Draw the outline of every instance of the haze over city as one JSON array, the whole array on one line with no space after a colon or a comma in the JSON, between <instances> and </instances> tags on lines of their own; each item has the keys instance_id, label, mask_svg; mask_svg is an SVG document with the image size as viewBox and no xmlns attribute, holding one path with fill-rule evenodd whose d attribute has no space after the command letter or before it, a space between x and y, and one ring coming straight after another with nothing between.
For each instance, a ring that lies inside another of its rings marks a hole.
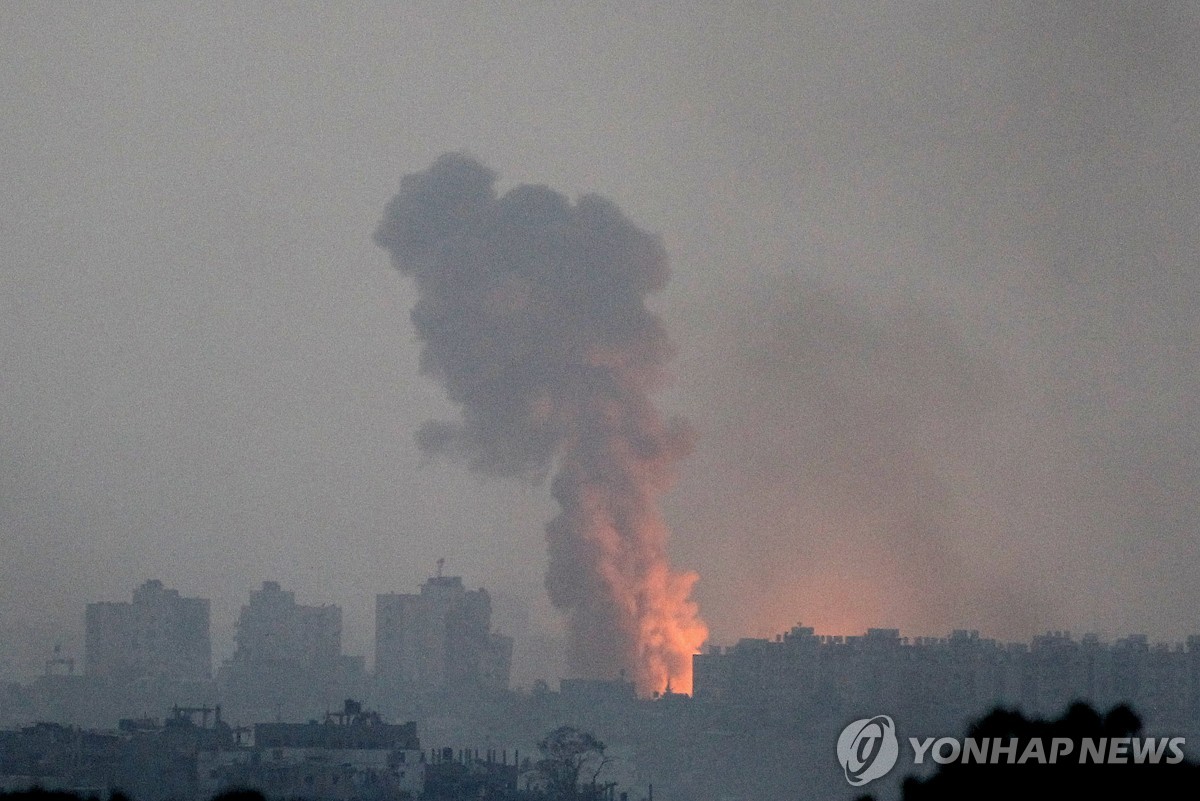
<instances>
[{"instance_id":1,"label":"haze over city","mask_svg":"<svg viewBox=\"0 0 1200 801\"><path fill-rule=\"evenodd\" d=\"M1185 4L664 5L236 7L5 4L0 10L0 141L6 190L0 197L0 532L0 623L26 622L79 650L86 603L122 599L150 577L211 602L215 661L232 652L232 625L252 588L277 580L305 603L342 606L347 653L371 654L375 594L414 591L444 557L450 572L492 593L495 625L515 637L514 682L560 676L567 633L546 592L546 526L558 512L548 480L485 476L417 447L426 420L459 420L461 411L419 367L422 342L409 316L420 292L372 239L402 179L455 152L496 173L498 191L540 184L572 200L596 193L659 243L671 276L647 301L675 348L648 394L660 414L689 420L693 448L669 465L676 482L662 498L671 569L700 576L691 592L713 643L774 634L798 623L840 635L880 626L938 636L960 626L1015 640L1052 628L1177 640L1200 631L1198 510L1200 253L1200 12Z\"/></svg>"}]
</instances>

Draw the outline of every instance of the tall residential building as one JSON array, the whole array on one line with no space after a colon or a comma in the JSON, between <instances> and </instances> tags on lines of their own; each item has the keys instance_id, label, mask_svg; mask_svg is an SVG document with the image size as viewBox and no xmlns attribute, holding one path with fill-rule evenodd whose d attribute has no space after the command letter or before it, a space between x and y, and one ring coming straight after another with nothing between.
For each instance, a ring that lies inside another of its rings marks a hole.
<instances>
[{"instance_id":1,"label":"tall residential building","mask_svg":"<svg viewBox=\"0 0 1200 801\"><path fill-rule=\"evenodd\" d=\"M242 607L237 625L235 661L261 666L295 662L307 665L333 664L341 655L342 610L336 605L307 606L295 603L294 593L282 590L277 582L265 581L260 589L251 592L249 604Z\"/></svg>"},{"instance_id":2,"label":"tall residential building","mask_svg":"<svg viewBox=\"0 0 1200 801\"><path fill-rule=\"evenodd\" d=\"M85 670L88 675L123 680L150 678L178 681L201 681L209 679L211 672L210 603L208 599L181 597L177 590L164 588L162 581L150 580L133 591L132 602L100 602L87 605L85 620Z\"/></svg>"},{"instance_id":3,"label":"tall residential building","mask_svg":"<svg viewBox=\"0 0 1200 801\"><path fill-rule=\"evenodd\" d=\"M502 690L508 687L513 642L511 638L490 632L491 604L486 590L465 591L461 577L439 576L428 578L418 594L380 594L376 600L375 673L384 686L408 689L420 692Z\"/></svg>"},{"instance_id":4,"label":"tall residential building","mask_svg":"<svg viewBox=\"0 0 1200 801\"><path fill-rule=\"evenodd\" d=\"M296 603L294 593L282 590L277 582L265 581L259 590L251 591L249 603L242 607L237 625L235 653L222 667L220 679L228 698L239 703L289 704L331 700L356 674L363 674L362 659L342 656L341 646L342 609L335 605L308 606Z\"/></svg>"}]
</instances>

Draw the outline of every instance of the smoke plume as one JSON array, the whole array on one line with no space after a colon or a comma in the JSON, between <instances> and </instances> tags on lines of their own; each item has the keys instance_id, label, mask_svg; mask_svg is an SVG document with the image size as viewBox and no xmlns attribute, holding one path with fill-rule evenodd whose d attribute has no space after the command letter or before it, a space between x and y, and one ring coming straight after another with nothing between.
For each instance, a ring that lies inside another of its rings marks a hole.
<instances>
[{"instance_id":1,"label":"smoke plume","mask_svg":"<svg viewBox=\"0 0 1200 801\"><path fill-rule=\"evenodd\" d=\"M691 657L708 634L690 594L697 575L672 571L665 551L668 535L658 501L671 482L674 464L690 450L690 431L684 420L665 420L649 399L673 350L659 318L644 305L645 295L662 289L669 276L660 240L635 226L612 203L593 195L574 203L543 186L521 186L498 198L493 172L466 156L447 153L424 172L405 176L374 237L390 253L395 267L415 280L420 294L411 316L422 342L421 372L442 382L448 397L462 408L460 422L429 421L417 434L423 452L464 457L475 471L504 476L544 477L553 469L552 493L562 510L548 526L549 563L546 584L552 602L568 616L568 661L576 675L607 678L627 670L642 694L671 686L690 691Z\"/></svg>"}]
</instances>

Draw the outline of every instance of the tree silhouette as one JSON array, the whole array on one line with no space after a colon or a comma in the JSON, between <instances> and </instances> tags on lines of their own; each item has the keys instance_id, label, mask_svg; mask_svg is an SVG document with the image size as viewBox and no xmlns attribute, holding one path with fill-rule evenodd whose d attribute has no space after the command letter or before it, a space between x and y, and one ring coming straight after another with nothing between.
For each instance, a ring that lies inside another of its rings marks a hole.
<instances>
[{"instance_id":1,"label":"tree silhouette","mask_svg":"<svg viewBox=\"0 0 1200 801\"><path fill-rule=\"evenodd\" d=\"M537 744L542 757L536 767L545 781L547 792L552 799L568 799L591 798L600 794L596 782L601 771L612 760L605 755L605 744L591 733L566 725L555 729ZM580 779L586 779L589 785L581 790Z\"/></svg>"}]
</instances>

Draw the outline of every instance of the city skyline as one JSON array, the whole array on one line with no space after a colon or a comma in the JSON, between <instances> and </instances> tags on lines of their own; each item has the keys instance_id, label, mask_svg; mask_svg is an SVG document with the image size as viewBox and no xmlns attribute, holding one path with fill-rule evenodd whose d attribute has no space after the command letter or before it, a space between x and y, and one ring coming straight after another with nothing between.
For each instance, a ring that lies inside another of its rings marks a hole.
<instances>
[{"instance_id":1,"label":"city skyline","mask_svg":"<svg viewBox=\"0 0 1200 801\"><path fill-rule=\"evenodd\" d=\"M872 626L859 631L820 631L800 621L789 628L762 635L746 634L726 643L708 643L696 655L704 657L744 653L798 639L826 646L866 644L884 641L898 646L935 647L957 642L1004 651L1065 643L1105 648L1122 647L1157 652L1180 652L1200 645L1200 629L1178 640L1157 640L1133 631L1112 635L1085 631L1051 630L1036 633L1026 640L1004 640L964 624L942 634L913 634L885 626ZM336 604L320 602L311 606L295 604L294 593L268 579L257 589L248 589L249 605L244 605L235 628L241 632L237 642L262 641L279 614L253 615L257 599L281 597L290 608L327 634L292 636L293 640L277 640L271 647L283 650L270 659L292 658L311 668L336 659L361 658L372 675L380 675L375 658L376 647L358 653L341 645L341 608ZM376 593L376 611L372 639L378 644L382 625L390 630L413 613L402 612L398 602L425 604L426 597L435 609L459 601L436 599L436 593L450 591L450 598L462 598L472 607L477 596L487 597L486 588L466 592L461 576L429 575L417 593ZM203 658L203 664L212 666L203 679L216 679L221 671L238 665L240 644L225 656L210 647L207 598L181 598L178 591L153 578L131 590L135 609L140 598L174 597L176 603L203 604L205 612L202 627L186 622L176 635L185 640L202 632L206 657L194 652L175 655L187 659ZM131 649L127 644L113 653L107 643L99 646L104 665L96 669L89 657L87 643L82 643L79 653L57 650L46 654L45 669L61 671L59 660L73 660L80 675L111 675L121 672L108 665L112 653L123 654ZM85 623L92 619L92 612L131 606L129 601L98 601L87 604ZM401 660L396 644L388 645L390 667L381 676L395 682ZM490 613L483 617L483 631L509 641L505 647L511 649L514 638L489 625ZM186 619L167 616L156 624L163 631ZM200 678L200 670L187 668L175 678ZM424 651L433 642L426 636L410 647ZM543 670L538 677L550 681L571 677L566 674L555 676ZM410 669L410 681L427 674L429 668ZM111 613L96 619L97 627L111 626ZM517 685L504 680L492 689L514 689ZM440 679L434 679L429 688L447 687ZM332 637L328 646L319 644L322 637Z\"/></svg>"}]
</instances>

